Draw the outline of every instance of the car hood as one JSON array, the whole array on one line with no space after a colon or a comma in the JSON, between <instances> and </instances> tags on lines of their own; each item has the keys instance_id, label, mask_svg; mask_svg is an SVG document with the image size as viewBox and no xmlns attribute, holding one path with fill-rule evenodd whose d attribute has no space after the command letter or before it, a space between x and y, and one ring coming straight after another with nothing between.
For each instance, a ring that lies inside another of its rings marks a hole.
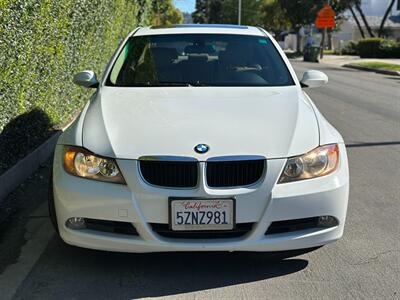
<instances>
[{"instance_id":1,"label":"car hood","mask_svg":"<svg viewBox=\"0 0 400 300\"><path fill-rule=\"evenodd\" d=\"M289 87L167 87L125 88L103 87L90 105L85 117L82 134L83 146L97 154L109 157L128 159L137 159L144 156L178 156L193 157L203 161L211 157L245 155L259 155L269 158L280 158L302 154L318 146L319 142L318 126L312 106L295 86ZM206 154L197 154L193 148L200 143L207 144L210 148Z\"/></svg>"}]
</instances>

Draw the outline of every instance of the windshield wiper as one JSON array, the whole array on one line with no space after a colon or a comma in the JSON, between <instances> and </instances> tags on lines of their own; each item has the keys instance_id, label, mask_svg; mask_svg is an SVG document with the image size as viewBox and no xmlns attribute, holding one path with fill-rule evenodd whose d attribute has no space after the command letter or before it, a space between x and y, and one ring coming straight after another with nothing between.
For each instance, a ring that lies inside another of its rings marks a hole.
<instances>
[{"instance_id":1,"label":"windshield wiper","mask_svg":"<svg viewBox=\"0 0 400 300\"><path fill-rule=\"evenodd\" d=\"M161 81L154 83L148 85L151 86L189 86L187 87L192 86L192 84L188 82L183 82L167 81Z\"/></svg>"},{"instance_id":2,"label":"windshield wiper","mask_svg":"<svg viewBox=\"0 0 400 300\"><path fill-rule=\"evenodd\" d=\"M198 82L189 82L171 81L162 81L158 82L148 82L144 84L135 84L131 86L140 87L160 87L169 86L173 87L180 86L188 87L199 86L206 86L209 84L204 84L197 81Z\"/></svg>"},{"instance_id":3,"label":"windshield wiper","mask_svg":"<svg viewBox=\"0 0 400 300\"><path fill-rule=\"evenodd\" d=\"M199 82L200 81L194 82L189 82L171 81L161 81L156 83L150 84L148 85L153 86L185 86L189 87L198 86L205 86L207 85Z\"/></svg>"}]
</instances>

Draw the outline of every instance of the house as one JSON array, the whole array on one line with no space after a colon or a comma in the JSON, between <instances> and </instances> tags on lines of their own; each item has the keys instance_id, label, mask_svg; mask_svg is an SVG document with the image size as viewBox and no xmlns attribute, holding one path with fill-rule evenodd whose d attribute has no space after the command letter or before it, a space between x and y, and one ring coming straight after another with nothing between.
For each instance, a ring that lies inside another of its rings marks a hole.
<instances>
[{"instance_id":1,"label":"house","mask_svg":"<svg viewBox=\"0 0 400 300\"><path fill-rule=\"evenodd\" d=\"M344 15L341 20L337 22L337 26L334 32L333 31L331 40L333 50L337 50L343 47L343 45L350 41L356 41L362 38L357 24L349 10ZM361 6L362 10L369 25L376 36L378 36L378 32L382 19L391 0L361 0ZM385 24L384 36L388 38L400 41L400 0L397 0L389 14ZM315 44L320 44L321 38L320 32L312 25L309 27L305 27L300 30L300 49L303 49L308 32L312 31ZM293 51L298 48L296 46L298 40L295 34L288 34L280 44L283 49ZM367 38L369 37L367 29L366 29L362 19L355 9L354 11Z\"/></svg>"},{"instance_id":2,"label":"house","mask_svg":"<svg viewBox=\"0 0 400 300\"><path fill-rule=\"evenodd\" d=\"M339 40L348 41L352 40L356 41L362 38L361 34L357 25L353 17L349 16L344 19L340 25L340 31L335 32L333 36ZM393 39L400 40L400 15L395 16L389 16L385 23L384 36ZM366 16L367 21L373 32L377 37L380 26L382 20L382 16ZM359 19L362 28L365 34L368 36L368 32L363 23L361 19Z\"/></svg>"},{"instance_id":3,"label":"house","mask_svg":"<svg viewBox=\"0 0 400 300\"><path fill-rule=\"evenodd\" d=\"M373 32L377 36L383 16L391 0L362 0L361 6L367 21ZM344 41L344 42L352 40L356 41L362 38L356 22L349 11L343 18L338 27L339 30L333 34L334 44L338 44L334 41ZM385 23L385 28L384 35L389 38L399 40L400 42L400 0L398 0L393 6ZM360 15L354 10L364 32L368 37L368 32L364 24Z\"/></svg>"}]
</instances>

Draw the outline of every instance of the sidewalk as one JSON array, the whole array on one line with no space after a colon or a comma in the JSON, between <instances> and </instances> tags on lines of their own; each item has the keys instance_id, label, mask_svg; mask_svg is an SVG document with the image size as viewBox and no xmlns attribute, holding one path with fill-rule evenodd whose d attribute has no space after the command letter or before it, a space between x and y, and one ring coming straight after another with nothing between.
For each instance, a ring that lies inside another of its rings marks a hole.
<instances>
[{"instance_id":1,"label":"sidewalk","mask_svg":"<svg viewBox=\"0 0 400 300\"><path fill-rule=\"evenodd\" d=\"M338 66L342 66L346 64L354 63L367 62L380 62L393 64L400 65L400 59L394 59L372 58L361 58L358 56L351 56L329 55L324 55L323 59L320 59L320 63L321 63Z\"/></svg>"},{"instance_id":2,"label":"sidewalk","mask_svg":"<svg viewBox=\"0 0 400 300\"><path fill-rule=\"evenodd\" d=\"M323 59L319 59L319 63L336 67L345 67L365 71L378 73L395 76L400 76L400 71L396 68L385 68L385 66L375 66L363 65L363 63L374 63L371 65L378 65L381 63L386 64L390 64L395 65L400 67L400 59L392 58L394 59L374 58L361 58L358 56L351 56L329 55L324 55ZM298 61L303 61L303 57L299 57L292 59Z\"/></svg>"}]
</instances>

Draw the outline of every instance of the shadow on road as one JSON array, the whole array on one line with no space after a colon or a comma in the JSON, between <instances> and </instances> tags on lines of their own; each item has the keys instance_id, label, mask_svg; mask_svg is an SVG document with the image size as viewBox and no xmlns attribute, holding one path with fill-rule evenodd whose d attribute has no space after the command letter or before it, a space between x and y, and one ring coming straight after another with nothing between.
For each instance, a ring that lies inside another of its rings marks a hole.
<instances>
[{"instance_id":1,"label":"shadow on road","mask_svg":"<svg viewBox=\"0 0 400 300\"><path fill-rule=\"evenodd\" d=\"M34 149L40 145L53 134L54 130L53 125L47 113L40 109L34 109L18 116L9 122L0 133L0 175L7 170L28 154Z\"/></svg>"},{"instance_id":2,"label":"shadow on road","mask_svg":"<svg viewBox=\"0 0 400 300\"><path fill-rule=\"evenodd\" d=\"M385 76L386 79L390 79L398 81L399 84L400 82L400 77L396 76Z\"/></svg>"},{"instance_id":3,"label":"shadow on road","mask_svg":"<svg viewBox=\"0 0 400 300\"><path fill-rule=\"evenodd\" d=\"M66 245L61 242L59 238L54 237L30 274L18 292L16 298L32 297L63 299L80 298L111 299L131 299L135 298L164 296L191 292L257 281L285 275L303 270L308 264L307 260L295 258L291 259L280 259L269 254L240 252L236 253L168 253L138 254L114 253L83 249Z\"/></svg>"},{"instance_id":4,"label":"shadow on road","mask_svg":"<svg viewBox=\"0 0 400 300\"><path fill-rule=\"evenodd\" d=\"M396 145L400 145L400 141L391 141L387 142L375 142L357 143L347 143L346 146L348 148L368 147L377 146L381 146Z\"/></svg>"}]
</instances>

